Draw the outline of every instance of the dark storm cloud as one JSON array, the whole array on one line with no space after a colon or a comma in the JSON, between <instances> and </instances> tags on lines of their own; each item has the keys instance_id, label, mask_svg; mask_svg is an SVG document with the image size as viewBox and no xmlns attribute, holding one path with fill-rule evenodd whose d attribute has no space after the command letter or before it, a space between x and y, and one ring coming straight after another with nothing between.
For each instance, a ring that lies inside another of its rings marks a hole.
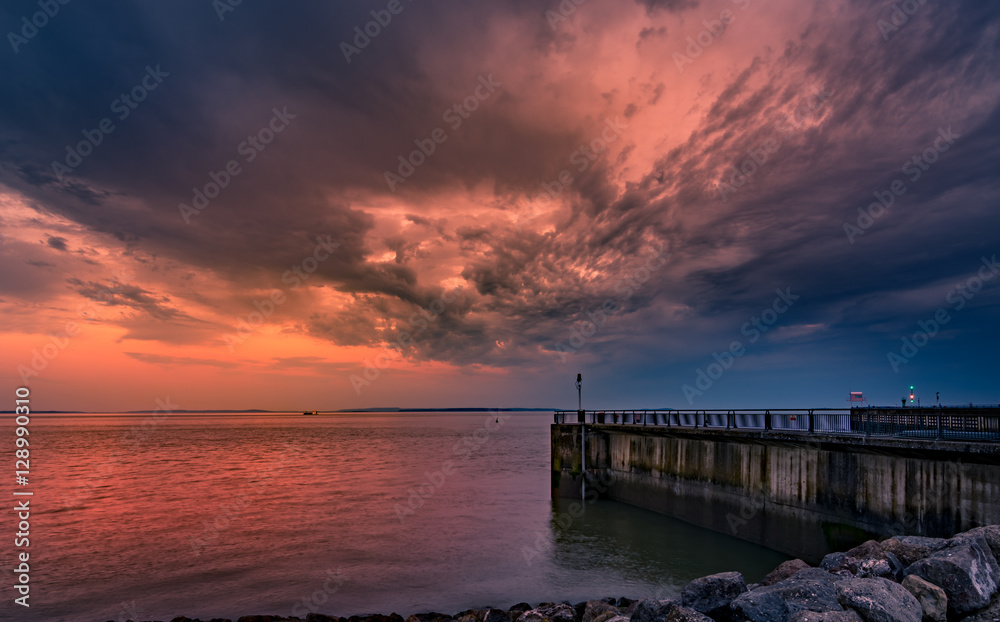
<instances>
[{"instance_id":1,"label":"dark storm cloud","mask_svg":"<svg viewBox=\"0 0 1000 622\"><path fill-rule=\"evenodd\" d=\"M314 253L319 235L339 243L311 278L355 297L344 310L319 309L305 316L300 330L345 346L390 343L443 293L412 266L418 250L410 238L374 236L375 217L342 197L359 193L389 193L383 174L436 127L446 127L441 114L470 94L489 74L502 84L394 195L416 203L442 190L494 181L499 195L534 195L589 135L561 121L559 111L528 111L503 72L506 63L478 40L493 18L526 23L537 64L573 44L572 37L551 31L536 3L514 2L475 6L450 2L411 4L347 63L342 46L369 17L369 4L296 6L244 3L221 22L207 1L151 6L94 7L75 3L18 54L3 56L4 87L12 96L0 99L0 179L61 215L152 256L174 259L247 288L285 287L280 277ZM598 162L571 189L573 215L550 233L518 232L500 222L456 229L438 214L406 213L403 219L445 240L458 239L466 289L422 330L411 348L420 356L458 362L521 362L533 347L550 348L571 324L619 293L614 290L654 248L668 247L672 261L632 296L625 314L633 318L666 297L688 308L693 320L755 311L781 286L804 291L799 319L862 329L887 311L868 311L862 302L880 293L910 290L963 274L995 245L1000 118L993 94L998 6L970 1L926 6L886 43L876 22L891 12L891 3L856 2L853 11L831 16L818 7L812 25L710 77L727 84L681 145L641 165L644 179L621 190L615 162ZM842 228L900 173L900 166L950 126L963 137L867 232L850 244ZM106 304L127 307L164 322L183 319L164 296L135 287L114 292ZM672 63L632 103L611 94L598 111L634 118L675 87ZM107 117L116 128L62 181L51 168ZM781 145L743 187L723 199L719 183L772 138ZM241 169L188 225L178 212L233 159ZM239 146L270 124L276 108L295 116L251 162ZM122 118L120 100L152 71L169 74ZM697 7L687 0L639 0L628 9L653 15ZM822 105L789 124L789 105L806 105L818 89L829 93ZM375 237L396 254L389 265L372 260ZM79 294L94 300L106 283L74 282ZM0 13L11 24L34 4L20 3ZM150 325L133 328L136 338L161 338L166 333ZM512 336L515 346L499 355L495 344Z\"/></svg>"},{"instance_id":2,"label":"dark storm cloud","mask_svg":"<svg viewBox=\"0 0 1000 622\"><path fill-rule=\"evenodd\" d=\"M68 250L66 238L55 236L50 236L47 240L46 244L50 247L60 251L66 251Z\"/></svg>"}]
</instances>

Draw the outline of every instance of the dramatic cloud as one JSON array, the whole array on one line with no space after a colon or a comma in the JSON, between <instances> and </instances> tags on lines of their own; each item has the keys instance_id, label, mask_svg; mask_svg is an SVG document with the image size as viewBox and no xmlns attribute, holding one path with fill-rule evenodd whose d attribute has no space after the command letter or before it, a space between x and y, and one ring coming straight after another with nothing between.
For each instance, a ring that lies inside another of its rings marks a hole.
<instances>
[{"instance_id":1,"label":"dramatic cloud","mask_svg":"<svg viewBox=\"0 0 1000 622\"><path fill-rule=\"evenodd\" d=\"M980 347L995 340L1000 278L954 294L999 252L1000 81L994 57L1000 33L1000 7L980 2L926 3L905 14L894 2L707 0L461 3L452 1L409 3L386 24L378 24L365 3L299 7L245 3L219 16L211 3L189 0L162 6L90 7L73 5L1 59L8 96L0 100L0 300L12 347L5 364L15 383L32 351L71 321L83 330L64 357L30 380L48 389L54 408L144 407L96 395L97 385L84 379L86 353L119 373L141 364L139 386L151 395L164 383L188 387L191 407L227 408L240 374L254 381L257 407L492 404L515 391L519 405L558 405L571 393L562 382L582 370L599 384L591 395L608 406L837 405L850 389L866 389L877 401L895 401L899 387L916 384L962 401L997 401L988 380L997 368ZM737 339L747 347L746 355L694 401L681 389ZM954 318L902 365L890 357L941 307ZM796 296L787 311L755 328L780 291ZM16 25L35 5L17 2L0 10L4 22ZM277 379L298 392L281 396Z\"/></svg>"}]
</instances>

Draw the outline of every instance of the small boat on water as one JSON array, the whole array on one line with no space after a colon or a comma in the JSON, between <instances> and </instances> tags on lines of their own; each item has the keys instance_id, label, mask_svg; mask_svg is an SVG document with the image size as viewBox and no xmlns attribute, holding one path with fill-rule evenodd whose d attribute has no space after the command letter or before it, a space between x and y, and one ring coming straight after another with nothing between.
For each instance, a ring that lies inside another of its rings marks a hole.
<instances>
[{"instance_id":1,"label":"small boat on water","mask_svg":"<svg viewBox=\"0 0 1000 622\"><path fill-rule=\"evenodd\" d=\"M315 411L306 411L301 414L305 415L318 415L318 411L314 410Z\"/></svg>"}]
</instances>

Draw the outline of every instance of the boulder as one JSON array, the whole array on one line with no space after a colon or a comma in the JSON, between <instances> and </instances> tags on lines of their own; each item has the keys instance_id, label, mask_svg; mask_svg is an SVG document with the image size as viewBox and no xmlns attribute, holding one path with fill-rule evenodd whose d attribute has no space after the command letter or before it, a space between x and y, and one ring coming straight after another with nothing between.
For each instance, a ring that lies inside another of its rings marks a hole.
<instances>
[{"instance_id":1,"label":"boulder","mask_svg":"<svg viewBox=\"0 0 1000 622\"><path fill-rule=\"evenodd\" d=\"M238 622L286 622L286 620L300 620L297 618L286 618L282 616L272 615L249 615L247 616L243 616L238 619Z\"/></svg>"},{"instance_id":2,"label":"boulder","mask_svg":"<svg viewBox=\"0 0 1000 622\"><path fill-rule=\"evenodd\" d=\"M542 603L537 608L527 611L518 618L518 622L535 622L536 619L543 618L552 622L575 622L576 618L574 608L567 604ZM529 616L530 619L524 620L525 616Z\"/></svg>"},{"instance_id":3,"label":"boulder","mask_svg":"<svg viewBox=\"0 0 1000 622\"><path fill-rule=\"evenodd\" d=\"M854 609L865 622L921 622L923 612L920 602L908 591L900 585L884 578L857 578L838 581L836 587L838 600L844 609Z\"/></svg>"},{"instance_id":4,"label":"boulder","mask_svg":"<svg viewBox=\"0 0 1000 622\"><path fill-rule=\"evenodd\" d=\"M994 598L989 607L972 614L967 617L963 618L962 622L995 622L1000 621L1000 596L994 597Z\"/></svg>"},{"instance_id":5,"label":"boulder","mask_svg":"<svg viewBox=\"0 0 1000 622\"><path fill-rule=\"evenodd\" d=\"M642 599L636 603L630 618L631 622L663 622L672 606L676 604L679 605L679 601L672 599L668 600Z\"/></svg>"},{"instance_id":6,"label":"boulder","mask_svg":"<svg viewBox=\"0 0 1000 622\"><path fill-rule=\"evenodd\" d=\"M622 597L618 599L618 600L616 605L619 609L623 615L631 615L632 611L634 611L634 607L638 602L638 600L630 599L626 597Z\"/></svg>"},{"instance_id":7,"label":"boulder","mask_svg":"<svg viewBox=\"0 0 1000 622\"><path fill-rule=\"evenodd\" d=\"M305 618L306 622L342 622L342 619L337 617L316 613L308 613ZM402 620L401 615L398 619Z\"/></svg>"},{"instance_id":8,"label":"boulder","mask_svg":"<svg viewBox=\"0 0 1000 622\"><path fill-rule=\"evenodd\" d=\"M894 554L904 566L908 566L947 546L948 540L940 538L932 538L916 536L896 536L883 541L880 546L884 552Z\"/></svg>"},{"instance_id":9,"label":"boulder","mask_svg":"<svg viewBox=\"0 0 1000 622\"><path fill-rule=\"evenodd\" d=\"M726 572L699 578L692 581L682 590L681 597L683 606L713 617L719 615L728 610L729 604L739 595L748 592L743 575L738 572Z\"/></svg>"},{"instance_id":10,"label":"boulder","mask_svg":"<svg viewBox=\"0 0 1000 622\"><path fill-rule=\"evenodd\" d=\"M790 612L788 604L779 592L769 590L769 588L762 588L737 597L730 605L730 618L735 622L784 622L789 619Z\"/></svg>"},{"instance_id":11,"label":"boulder","mask_svg":"<svg viewBox=\"0 0 1000 622\"><path fill-rule=\"evenodd\" d=\"M832 572L837 573L842 570L846 570L852 575L863 578L874 577L894 577L902 571L902 564L892 564L879 544L875 540L870 540L846 552L838 564L828 569Z\"/></svg>"},{"instance_id":12,"label":"boulder","mask_svg":"<svg viewBox=\"0 0 1000 622\"><path fill-rule=\"evenodd\" d=\"M840 577L819 568L807 568L784 580L769 586L763 586L753 591L742 594L732 601L730 607L732 618L738 622L785 622L790 616L802 611L825 612L835 612L843 610L837 598L835 583Z\"/></svg>"},{"instance_id":13,"label":"boulder","mask_svg":"<svg viewBox=\"0 0 1000 622\"><path fill-rule=\"evenodd\" d=\"M836 568L842 565L847 555L843 552L836 552L826 555L822 560L819 567L824 570L831 571L831 572Z\"/></svg>"},{"instance_id":14,"label":"boulder","mask_svg":"<svg viewBox=\"0 0 1000 622\"><path fill-rule=\"evenodd\" d=\"M503 610L493 608L486 610L481 622L513 622L509 613Z\"/></svg>"},{"instance_id":15,"label":"boulder","mask_svg":"<svg viewBox=\"0 0 1000 622\"><path fill-rule=\"evenodd\" d=\"M845 611L823 612L816 612L804 610L796 613L789 618L789 622L863 622L860 616L853 610Z\"/></svg>"},{"instance_id":16,"label":"boulder","mask_svg":"<svg viewBox=\"0 0 1000 622\"><path fill-rule=\"evenodd\" d=\"M946 622L947 610L947 596L942 588L927 581L916 575L909 575L903 580L902 585L908 591L920 602L923 612L923 622Z\"/></svg>"},{"instance_id":17,"label":"boulder","mask_svg":"<svg viewBox=\"0 0 1000 622\"><path fill-rule=\"evenodd\" d=\"M810 567L810 565L801 559L793 559L782 563L772 571L761 581L760 586L767 586L772 585L790 577L799 571Z\"/></svg>"},{"instance_id":18,"label":"boulder","mask_svg":"<svg viewBox=\"0 0 1000 622\"><path fill-rule=\"evenodd\" d=\"M965 538L956 538L948 546L907 567L905 575L917 575L930 583L941 587L947 596L948 611L950 615L961 616L987 606L998 587L996 577L1000 576L1000 567L982 536Z\"/></svg>"},{"instance_id":19,"label":"boulder","mask_svg":"<svg viewBox=\"0 0 1000 622\"><path fill-rule=\"evenodd\" d=\"M621 615L620 610L615 606L604 601L588 601L585 605L581 618L581 622L599 622L596 620L604 614L612 613L611 617ZM606 616L601 622L608 619Z\"/></svg>"},{"instance_id":20,"label":"boulder","mask_svg":"<svg viewBox=\"0 0 1000 622\"><path fill-rule=\"evenodd\" d=\"M520 615L526 611L533 609L532 605L528 603L523 602L512 606L508 609L508 613L510 613L513 620L516 620Z\"/></svg>"},{"instance_id":21,"label":"boulder","mask_svg":"<svg viewBox=\"0 0 1000 622\"><path fill-rule=\"evenodd\" d=\"M981 536L987 543L998 562L1000 562L1000 525L993 525L991 526L979 527L968 531L960 535L976 537Z\"/></svg>"},{"instance_id":22,"label":"boulder","mask_svg":"<svg viewBox=\"0 0 1000 622\"><path fill-rule=\"evenodd\" d=\"M435 612L430 612L428 613L420 613L409 615L404 622L451 622L455 619L452 616ZM353 616L347 620L353 622L355 617L359 618L359 620L367 620L368 616Z\"/></svg>"},{"instance_id":23,"label":"boulder","mask_svg":"<svg viewBox=\"0 0 1000 622\"><path fill-rule=\"evenodd\" d=\"M670 608L666 618L666 622L714 622L713 619L693 609L675 604Z\"/></svg>"}]
</instances>

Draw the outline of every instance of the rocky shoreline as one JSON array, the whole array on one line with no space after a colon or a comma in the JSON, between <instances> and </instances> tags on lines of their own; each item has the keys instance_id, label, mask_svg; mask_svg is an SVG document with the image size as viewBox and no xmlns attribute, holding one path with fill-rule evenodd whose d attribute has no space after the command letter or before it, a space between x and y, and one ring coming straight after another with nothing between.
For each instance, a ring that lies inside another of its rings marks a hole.
<instances>
[{"instance_id":1,"label":"rocky shoreline","mask_svg":"<svg viewBox=\"0 0 1000 622\"><path fill-rule=\"evenodd\" d=\"M518 604L508 609L487 608L467 610L453 615L434 613L413 614L405 619L399 614L358 616L343 618L312 613L304 618L258 615L240 617L237 622L967 622L1000 622L1000 526L980 527L947 539L902 536L878 542L871 540L847 552L828 554L817 568L797 559L782 563L758 584L747 584L740 572L726 572L696 579L687 584L676 599L649 599L609 598L573 604L567 603ZM202 622L180 616L170 622ZM207 622L233 622L219 619Z\"/></svg>"}]
</instances>

